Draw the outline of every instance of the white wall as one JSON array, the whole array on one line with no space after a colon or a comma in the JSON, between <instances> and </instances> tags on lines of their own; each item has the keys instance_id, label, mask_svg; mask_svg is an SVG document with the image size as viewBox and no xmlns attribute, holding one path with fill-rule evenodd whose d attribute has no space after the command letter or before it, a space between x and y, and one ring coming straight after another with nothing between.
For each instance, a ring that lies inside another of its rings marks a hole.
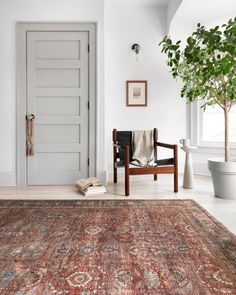
<instances>
[{"instance_id":1,"label":"white wall","mask_svg":"<svg viewBox=\"0 0 236 295\"><path fill-rule=\"evenodd\" d=\"M172 143L178 143L180 138L186 137L186 103L180 99L179 92L179 84L174 81L165 62L165 56L161 53L161 49L158 44L164 36L166 32L166 7L108 5L107 9L106 30L106 145L107 167L108 171L112 172L112 129L115 128L122 130L141 129L152 129L157 126L159 133L159 140L163 142ZM126 107L126 103L125 84L126 80L148 80L148 107ZM132 61L131 46L134 42L141 45L141 59L136 63ZM180 149L180 171L183 171L183 153ZM163 156L168 154L162 153Z\"/></svg>"},{"instance_id":2,"label":"white wall","mask_svg":"<svg viewBox=\"0 0 236 295\"><path fill-rule=\"evenodd\" d=\"M169 1L167 8L167 34L168 34L170 29L172 20L174 17L180 6L183 1L184 0L171 0L173 1Z\"/></svg>"},{"instance_id":3,"label":"white wall","mask_svg":"<svg viewBox=\"0 0 236 295\"><path fill-rule=\"evenodd\" d=\"M166 33L167 25L167 7L149 6L155 2L149 1L147 6L145 0L136 5L136 1L124 1L116 6L117 1L109 0L27 0L0 0L0 35L1 39L0 54L0 136L1 140L0 149L0 185L16 185L15 114L16 110L15 101L15 77L16 73L15 46L15 23L21 21L42 22L97 22L98 26L97 40L98 44L97 101L97 150L98 157L97 168L99 177L106 170L111 172L112 162L111 132L113 128L122 129L150 129L157 127L159 131L159 139L164 142L177 143L180 138L186 137L186 108L185 101L181 100L179 94L180 84L173 80L165 63L165 57L158 44ZM125 107L125 81L139 79L148 80L148 107ZM131 45L136 42L140 44L142 56L138 63L132 61ZM184 154L180 149L180 171L183 171L183 162ZM167 156L166 152L162 152L161 156Z\"/></svg>"},{"instance_id":4,"label":"white wall","mask_svg":"<svg viewBox=\"0 0 236 295\"><path fill-rule=\"evenodd\" d=\"M15 32L16 22L24 21L30 21L35 22L39 21L60 22L97 22L98 27L97 38L97 48L98 64L97 73L98 77L97 90L98 103L97 112L97 126L98 130L97 143L98 154L103 155L104 147L104 0L45 0L0 0L0 36L1 40L0 53L0 136L1 140L0 147L0 185L15 185L16 158L15 157L16 152L15 147L15 114L16 110L15 105L15 77L16 73ZM100 176L104 171L104 156L99 156L98 159L97 168Z\"/></svg>"}]
</instances>

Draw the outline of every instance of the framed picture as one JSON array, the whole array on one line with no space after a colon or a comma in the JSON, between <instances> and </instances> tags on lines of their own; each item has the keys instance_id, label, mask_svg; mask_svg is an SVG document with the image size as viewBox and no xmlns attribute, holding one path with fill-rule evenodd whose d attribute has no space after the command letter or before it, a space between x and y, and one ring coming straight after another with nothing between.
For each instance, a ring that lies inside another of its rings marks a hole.
<instances>
[{"instance_id":1,"label":"framed picture","mask_svg":"<svg viewBox=\"0 0 236 295\"><path fill-rule=\"evenodd\" d=\"M147 81L126 81L126 106L132 107L133 106L147 106Z\"/></svg>"}]
</instances>

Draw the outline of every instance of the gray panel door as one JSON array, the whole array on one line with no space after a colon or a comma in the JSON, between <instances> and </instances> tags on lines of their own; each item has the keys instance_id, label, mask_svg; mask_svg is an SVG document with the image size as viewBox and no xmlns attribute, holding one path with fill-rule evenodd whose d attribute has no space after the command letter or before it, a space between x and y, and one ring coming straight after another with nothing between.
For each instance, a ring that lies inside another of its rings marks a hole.
<instances>
[{"instance_id":1,"label":"gray panel door","mask_svg":"<svg viewBox=\"0 0 236 295\"><path fill-rule=\"evenodd\" d=\"M89 73L88 32L27 32L27 114L35 114L35 154L27 157L28 185L56 185L73 184L77 178L88 177L89 125L88 127L89 117L88 103L89 97Z\"/></svg>"}]
</instances>

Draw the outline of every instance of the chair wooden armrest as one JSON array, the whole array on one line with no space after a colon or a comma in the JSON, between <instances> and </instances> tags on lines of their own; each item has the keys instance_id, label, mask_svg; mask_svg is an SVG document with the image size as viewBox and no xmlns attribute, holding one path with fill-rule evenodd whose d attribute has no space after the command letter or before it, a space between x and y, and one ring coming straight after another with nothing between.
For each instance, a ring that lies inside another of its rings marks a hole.
<instances>
[{"instance_id":1,"label":"chair wooden armrest","mask_svg":"<svg viewBox=\"0 0 236 295\"><path fill-rule=\"evenodd\" d=\"M168 144L160 142L155 142L156 145L162 147L172 149L176 148L174 147L178 145L176 145Z\"/></svg>"}]
</instances>

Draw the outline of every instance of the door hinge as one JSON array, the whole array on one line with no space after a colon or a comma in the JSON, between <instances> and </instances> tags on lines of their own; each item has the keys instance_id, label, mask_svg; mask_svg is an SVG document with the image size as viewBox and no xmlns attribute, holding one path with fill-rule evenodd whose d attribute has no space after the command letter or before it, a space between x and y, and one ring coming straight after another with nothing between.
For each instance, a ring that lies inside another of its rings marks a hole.
<instances>
[{"instance_id":1,"label":"door hinge","mask_svg":"<svg viewBox=\"0 0 236 295\"><path fill-rule=\"evenodd\" d=\"M88 43L88 52L90 52L90 45Z\"/></svg>"},{"instance_id":2,"label":"door hinge","mask_svg":"<svg viewBox=\"0 0 236 295\"><path fill-rule=\"evenodd\" d=\"M88 167L90 163L89 164L90 161L88 157Z\"/></svg>"},{"instance_id":3,"label":"door hinge","mask_svg":"<svg viewBox=\"0 0 236 295\"><path fill-rule=\"evenodd\" d=\"M90 109L90 102L88 100L88 109Z\"/></svg>"}]
</instances>

